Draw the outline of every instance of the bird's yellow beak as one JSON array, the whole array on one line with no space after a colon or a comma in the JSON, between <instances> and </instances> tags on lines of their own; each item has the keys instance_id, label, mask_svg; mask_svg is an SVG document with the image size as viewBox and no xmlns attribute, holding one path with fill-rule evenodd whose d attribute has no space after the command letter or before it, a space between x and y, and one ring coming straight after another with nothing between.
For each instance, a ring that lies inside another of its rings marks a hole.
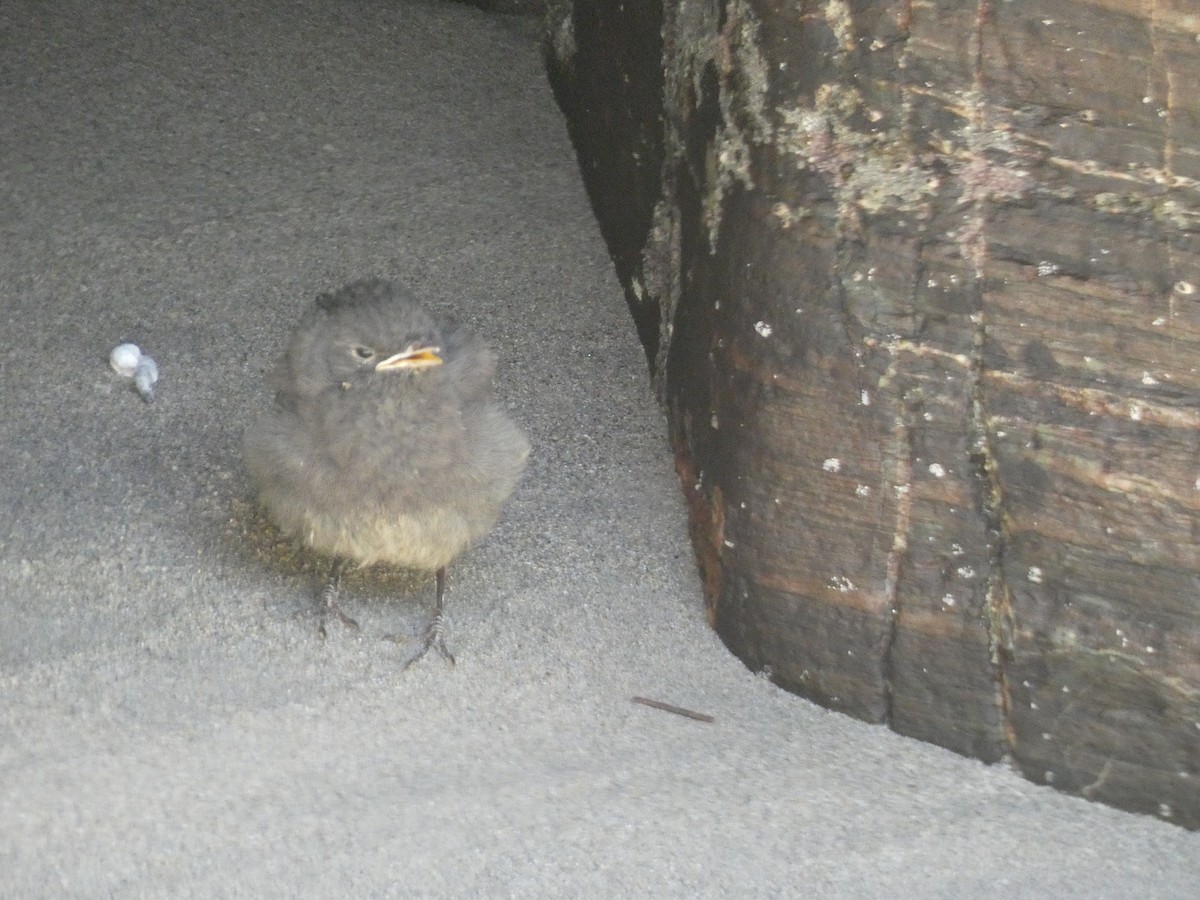
<instances>
[{"instance_id":1,"label":"bird's yellow beak","mask_svg":"<svg viewBox=\"0 0 1200 900\"><path fill-rule=\"evenodd\" d=\"M441 349L435 346L419 346L410 347L383 360L376 364L375 371L380 372L404 370L414 370L441 365L444 360L440 355Z\"/></svg>"}]
</instances>

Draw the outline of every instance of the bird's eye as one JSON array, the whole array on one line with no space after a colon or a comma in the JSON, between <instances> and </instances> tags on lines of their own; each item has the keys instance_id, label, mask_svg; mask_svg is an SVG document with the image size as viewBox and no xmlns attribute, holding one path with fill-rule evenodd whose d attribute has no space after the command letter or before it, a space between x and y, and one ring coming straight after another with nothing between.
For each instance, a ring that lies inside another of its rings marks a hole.
<instances>
[{"instance_id":1,"label":"bird's eye","mask_svg":"<svg viewBox=\"0 0 1200 900\"><path fill-rule=\"evenodd\" d=\"M365 346L355 346L353 350L354 355L360 359L365 360L371 359L375 354L374 350Z\"/></svg>"}]
</instances>

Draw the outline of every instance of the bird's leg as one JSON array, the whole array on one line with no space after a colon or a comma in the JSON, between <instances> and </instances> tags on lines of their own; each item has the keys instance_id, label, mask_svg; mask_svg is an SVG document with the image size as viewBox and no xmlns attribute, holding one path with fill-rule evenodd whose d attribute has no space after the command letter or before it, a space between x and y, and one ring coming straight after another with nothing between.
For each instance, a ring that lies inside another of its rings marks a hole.
<instances>
[{"instance_id":1,"label":"bird's leg","mask_svg":"<svg viewBox=\"0 0 1200 900\"><path fill-rule=\"evenodd\" d=\"M424 656L433 648L436 652L453 667L456 661L446 647L444 640L444 623L443 616L444 606L445 566L436 570L436 606L434 615L427 627L421 649L410 659L404 664L406 669Z\"/></svg>"},{"instance_id":2,"label":"bird's leg","mask_svg":"<svg viewBox=\"0 0 1200 900\"><path fill-rule=\"evenodd\" d=\"M325 634L325 618L328 613L334 614L344 624L356 630L360 627L356 620L347 615L337 604L340 589L341 575L345 560L341 557L334 557L329 577L321 593L321 614L322 620L318 630L323 638Z\"/></svg>"}]
</instances>

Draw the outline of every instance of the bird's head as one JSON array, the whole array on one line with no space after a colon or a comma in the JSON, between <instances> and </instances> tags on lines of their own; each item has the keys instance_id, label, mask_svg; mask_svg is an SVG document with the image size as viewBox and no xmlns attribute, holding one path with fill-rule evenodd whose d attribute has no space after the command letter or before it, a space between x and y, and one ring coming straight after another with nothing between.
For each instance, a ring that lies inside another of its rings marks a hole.
<instances>
[{"instance_id":1,"label":"bird's head","mask_svg":"<svg viewBox=\"0 0 1200 900\"><path fill-rule=\"evenodd\" d=\"M425 377L445 364L448 349L435 322L390 283L371 280L355 283L333 295L321 295L300 330L303 334L301 355L310 359L305 368L312 374L324 370L318 378L326 384L336 384L348 389L357 385L378 384L390 385Z\"/></svg>"},{"instance_id":2,"label":"bird's head","mask_svg":"<svg viewBox=\"0 0 1200 900\"><path fill-rule=\"evenodd\" d=\"M347 389L358 384L398 384L424 377L444 364L445 356L436 335L430 333L394 332L361 332L356 329L336 329L330 333L325 350L331 380Z\"/></svg>"},{"instance_id":3,"label":"bird's head","mask_svg":"<svg viewBox=\"0 0 1200 900\"><path fill-rule=\"evenodd\" d=\"M350 341L331 348L335 354L342 353L345 358L339 369L351 368L355 374L370 373L393 373L414 372L442 365L445 359L441 355L441 348L427 339L415 339L390 345L380 344L376 341ZM404 344L403 349L389 353L390 348ZM386 348L377 350L377 345Z\"/></svg>"}]
</instances>

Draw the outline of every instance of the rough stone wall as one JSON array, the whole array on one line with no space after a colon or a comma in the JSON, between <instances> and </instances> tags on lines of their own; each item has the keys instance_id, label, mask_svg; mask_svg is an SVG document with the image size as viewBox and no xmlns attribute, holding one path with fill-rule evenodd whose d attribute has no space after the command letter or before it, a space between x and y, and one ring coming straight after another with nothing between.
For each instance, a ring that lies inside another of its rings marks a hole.
<instances>
[{"instance_id":1,"label":"rough stone wall","mask_svg":"<svg viewBox=\"0 0 1200 900\"><path fill-rule=\"evenodd\" d=\"M748 666L823 704L986 760L1010 759L1033 781L1200 827L1200 195L1200 13L1192 0L1009 0L1002 2L667 0L661 5L579 0L552 4L547 23L549 66L580 151L581 162L667 407L713 625Z\"/></svg>"}]
</instances>

